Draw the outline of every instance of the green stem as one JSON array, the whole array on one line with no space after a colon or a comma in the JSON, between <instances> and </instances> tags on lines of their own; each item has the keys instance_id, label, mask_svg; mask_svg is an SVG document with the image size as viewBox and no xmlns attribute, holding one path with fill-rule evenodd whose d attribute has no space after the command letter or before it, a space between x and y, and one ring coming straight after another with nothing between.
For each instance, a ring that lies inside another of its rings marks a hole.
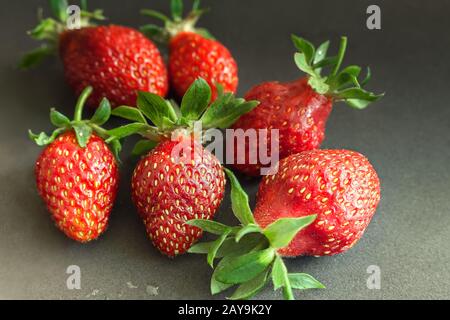
<instances>
[{"instance_id":1,"label":"green stem","mask_svg":"<svg viewBox=\"0 0 450 320\"><path fill-rule=\"evenodd\" d=\"M82 117L83 108L85 103L87 99L90 95L92 93L93 89L91 86L87 86L82 92L78 99L75 109L74 117L74 121L81 121Z\"/></svg>"},{"instance_id":2,"label":"green stem","mask_svg":"<svg viewBox=\"0 0 450 320\"><path fill-rule=\"evenodd\" d=\"M337 58L338 59L334 68L331 74L332 76L336 75L342 63L346 49L347 43L347 37L343 36L341 38L340 45L338 53Z\"/></svg>"},{"instance_id":3,"label":"green stem","mask_svg":"<svg viewBox=\"0 0 450 320\"><path fill-rule=\"evenodd\" d=\"M105 139L109 137L109 135L108 130L105 129L97 125L92 123L88 123L89 126L103 138Z\"/></svg>"},{"instance_id":4,"label":"green stem","mask_svg":"<svg viewBox=\"0 0 450 320\"><path fill-rule=\"evenodd\" d=\"M284 286L283 289L283 294L285 299L288 300L295 300L291 286L290 285L288 286Z\"/></svg>"}]
</instances>

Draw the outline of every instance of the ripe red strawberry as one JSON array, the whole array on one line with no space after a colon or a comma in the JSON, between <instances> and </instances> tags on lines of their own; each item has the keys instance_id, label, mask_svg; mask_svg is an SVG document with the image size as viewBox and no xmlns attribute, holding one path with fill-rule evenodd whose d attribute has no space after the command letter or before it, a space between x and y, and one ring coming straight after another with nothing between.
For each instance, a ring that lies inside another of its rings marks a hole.
<instances>
[{"instance_id":1,"label":"ripe red strawberry","mask_svg":"<svg viewBox=\"0 0 450 320\"><path fill-rule=\"evenodd\" d=\"M346 251L359 240L375 212L380 199L380 184L377 174L367 159L357 152L345 150L313 150L289 156L278 163L277 172L264 177L259 188L255 210L253 216L248 205L248 198L231 171L226 170L231 182L231 198L233 211L236 217L241 223L241 227L231 227L216 223L213 228L200 219L190 220L189 224L217 234L219 238L213 242L199 243L188 250L193 253L208 253L208 261L211 266L215 258L222 258L216 267L211 280L211 289L213 294L220 292L234 285L240 285L231 297L233 299L247 299L254 295L265 286L270 275L275 289L282 288L286 299L294 299L293 289L324 288L322 284L310 276L302 273L289 273L282 259L283 256L295 257L302 255L312 255L317 256L332 255Z\"/></svg>"},{"instance_id":2,"label":"ripe red strawberry","mask_svg":"<svg viewBox=\"0 0 450 320\"><path fill-rule=\"evenodd\" d=\"M282 217L299 217L311 214L316 214L318 218L312 224L297 234L287 247L281 248L278 252L284 256L311 255L315 256L332 255L348 250L360 239L375 212L380 199L380 184L377 174L367 159L357 152L345 150L313 150L290 156L280 161L277 174L263 177L258 193L257 202L254 212L255 221L263 228Z\"/></svg>"},{"instance_id":3,"label":"ripe red strawberry","mask_svg":"<svg viewBox=\"0 0 450 320\"><path fill-rule=\"evenodd\" d=\"M82 18L80 28L71 30L68 26L72 19L66 15L67 3L61 0L52 2L59 4L53 11L60 21L49 19L43 20L29 35L38 40L46 40L47 44L25 56L21 67L29 67L35 64L48 54L58 52L64 67L65 79L77 95L88 85L93 86L94 90L88 101L88 106L97 106L103 97L108 97L113 107L121 105L134 105L137 95L137 91L148 91L163 96L167 95L168 87L167 71L162 58L156 46L140 32L134 29L115 25L101 26L91 26L86 18ZM104 19L100 11L96 11L92 14L82 11L83 16L89 15L94 18Z\"/></svg>"},{"instance_id":4,"label":"ripe red strawberry","mask_svg":"<svg viewBox=\"0 0 450 320\"><path fill-rule=\"evenodd\" d=\"M47 145L36 162L35 170L37 189L47 206L58 228L71 238L80 242L87 242L95 239L105 231L117 192L119 175L117 163L115 157L105 142L106 134L99 126L108 120L110 113L110 106L108 101L104 99L91 120L81 120L81 114L84 102L93 89L88 87L81 95L75 111L75 118L72 122L65 116L52 109L50 116L52 123L58 127L49 138L44 132L36 136L30 132L30 137L40 146ZM112 146L118 151L120 144L116 141Z\"/></svg>"},{"instance_id":5,"label":"ripe red strawberry","mask_svg":"<svg viewBox=\"0 0 450 320\"><path fill-rule=\"evenodd\" d=\"M165 24L164 28L153 25L146 25L140 29L153 39L169 45L169 61L168 66L171 85L178 96L182 97L194 80L200 77L206 80L212 89L212 100L215 100L217 96L217 85L221 85L226 92L236 93L238 83L238 70L236 62L227 48L222 44L213 38L211 34L204 29L194 27L196 23L205 10L199 9L199 1L195 2L192 10L185 19L182 18L183 10L182 0L172 0L172 12L173 20L160 13L150 10L143 10L142 13L163 20Z\"/></svg>"},{"instance_id":6,"label":"ripe red strawberry","mask_svg":"<svg viewBox=\"0 0 450 320\"><path fill-rule=\"evenodd\" d=\"M150 139L138 142L133 153L140 154L154 148L140 160L134 171L132 182L132 199L144 221L146 230L154 245L164 254L171 257L184 253L202 234L200 229L185 224L186 221L196 218L211 220L220 205L224 192L225 180L221 165L218 159L201 145L201 133L195 132L195 124L200 121L203 128L226 128L236 121L239 116L255 107L258 102L246 102L242 99L235 99L231 93L221 93L210 106L211 90L206 81L200 78L194 82L183 97L180 108L175 104L164 100L155 94L140 92L137 101L137 108L119 107L112 111L114 115L137 121L109 132L117 137L124 137L136 133ZM148 124L145 117L149 118L155 127Z\"/></svg>"},{"instance_id":7,"label":"ripe red strawberry","mask_svg":"<svg viewBox=\"0 0 450 320\"><path fill-rule=\"evenodd\" d=\"M180 141L165 140L149 153L141 159L134 171L131 185L133 201L144 221L148 235L159 250L170 257L184 253L195 242L201 237L202 233L200 229L185 224L184 222L195 218L212 219L220 204L224 195L225 179L221 165L217 158L189 137L181 136ZM181 143L192 146L192 150L186 150L186 154L180 154L183 158L189 156L196 160L184 163L173 158L173 149Z\"/></svg>"},{"instance_id":8,"label":"ripe red strawberry","mask_svg":"<svg viewBox=\"0 0 450 320\"><path fill-rule=\"evenodd\" d=\"M295 54L295 61L298 67L308 75L293 82L282 83L278 82L266 82L254 87L245 95L246 99L254 99L260 101L260 105L251 112L240 118L232 128L245 130L254 129L269 129L266 138L262 137L257 143L245 141L245 154L235 154L235 168L249 175L259 175L261 168L266 166L258 159L259 149L268 150L268 154L272 155L271 143L279 147L275 152L279 151L279 159L304 151L319 148L325 136L326 123L332 108L333 102L343 101L354 108L361 109L366 107L369 103L378 99L382 96L365 91L362 87L370 79L370 71L365 79L359 84L358 77L362 68L355 66L349 66L340 71L339 70L346 47L346 37L342 38L340 49L337 57L325 58L329 42L325 42L316 50L312 44L301 38L293 36L293 41L299 52ZM326 66L334 67L331 73L326 78L320 75L321 68ZM271 142L271 133L273 129L279 130L279 139ZM255 155L256 163L249 162L250 155Z\"/></svg>"}]
</instances>

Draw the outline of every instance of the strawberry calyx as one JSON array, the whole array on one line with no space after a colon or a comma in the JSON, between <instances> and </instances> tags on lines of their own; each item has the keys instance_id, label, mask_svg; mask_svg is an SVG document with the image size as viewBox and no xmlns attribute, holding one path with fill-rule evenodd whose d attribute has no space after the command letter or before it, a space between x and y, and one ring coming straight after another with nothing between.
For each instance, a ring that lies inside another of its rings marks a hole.
<instances>
[{"instance_id":1,"label":"strawberry calyx","mask_svg":"<svg viewBox=\"0 0 450 320\"><path fill-rule=\"evenodd\" d=\"M56 54L59 40L59 35L65 31L77 28L82 28L95 25L90 20L104 20L103 11L98 9L91 12L87 11L87 0L82 0L80 6L78 23L75 23L76 17L75 18L76 8L68 4L67 0L49 0L49 5L52 11L53 17L43 19L41 9L38 14L39 22L37 26L28 32L31 38L44 42L41 46L31 51L23 56L19 64L19 68L23 69L27 69L40 63L46 57Z\"/></svg>"},{"instance_id":2,"label":"strawberry calyx","mask_svg":"<svg viewBox=\"0 0 450 320\"><path fill-rule=\"evenodd\" d=\"M207 255L207 263L214 269L211 280L211 294L217 294L233 286L238 286L229 299L248 299L258 293L267 283L271 279L275 290L282 288L284 298L288 300L294 299L293 289L301 289L324 288L324 285L308 274L300 273L289 273L282 258L276 251L288 245L297 234L303 229L315 221L316 215L310 215L298 218L282 218L263 228L256 223L250 208L247 195L232 172L224 167L224 169L231 183L231 198L232 210L241 225L232 227L214 221L203 219L195 219L187 221L186 223L218 236L216 240L209 242L201 242L191 247L188 252ZM220 260L214 268L214 263L216 259Z\"/></svg>"},{"instance_id":3,"label":"strawberry calyx","mask_svg":"<svg viewBox=\"0 0 450 320\"><path fill-rule=\"evenodd\" d=\"M184 32L191 32L199 34L205 38L210 39L214 39L214 38L209 31L203 28L198 28L195 26L199 19L209 9L204 9L200 8L200 0L194 0L191 11L183 18L183 0L171 0L171 17L157 11L146 9L141 10L141 14L160 20L164 23L163 27L153 24L148 24L141 27L140 30L150 38L155 41L161 43L166 44L177 35Z\"/></svg>"},{"instance_id":4,"label":"strawberry calyx","mask_svg":"<svg viewBox=\"0 0 450 320\"><path fill-rule=\"evenodd\" d=\"M200 121L202 130L217 128L221 129L228 128L242 115L250 111L258 105L259 101L247 101L241 98L236 98L232 93L224 92L222 87L218 85L218 98L211 103L212 92L208 83L202 78L198 78L190 86L183 97L180 106L174 100L165 100L157 94L146 92L138 92L137 107L125 106L120 106L113 109L111 114L133 122L108 131L110 137L105 141L109 142L136 134L140 135L145 138L136 144L132 153L137 156L152 149L160 141L164 139L170 139L181 133L182 135L196 134L196 126Z\"/></svg>"},{"instance_id":5,"label":"strawberry calyx","mask_svg":"<svg viewBox=\"0 0 450 320\"><path fill-rule=\"evenodd\" d=\"M314 90L320 94L326 95L337 101L342 101L350 106L358 109L362 109L366 107L371 103L383 97L384 93L378 94L368 91L363 88L371 78L371 71L368 66L366 75L360 82L361 67L355 65L351 65L341 69L341 68L347 45L347 37L342 36L337 56L327 57L327 53L330 43L329 41L324 42L316 49L314 45L306 39L293 35L291 37L294 44L298 51L295 53L294 58L297 67L308 75L308 83ZM329 75L323 77L321 74L322 69L327 67L331 69Z\"/></svg>"},{"instance_id":6,"label":"strawberry calyx","mask_svg":"<svg viewBox=\"0 0 450 320\"><path fill-rule=\"evenodd\" d=\"M106 141L110 143L110 146L117 160L119 160L119 153L121 149L121 144L119 139L112 139L113 137L107 130L101 127L105 123L109 120L111 113L111 107L109 101L105 98L103 98L91 119L83 120L82 118L82 114L85 103L93 90L90 86L83 90L79 97L75 108L74 119L70 120L67 116L59 112L54 107L50 111L50 121L56 128L49 136L44 132L35 135L30 129L29 132L29 136L38 146L45 146L52 143L59 135L65 132L73 130L75 134L78 143L80 147L85 148L93 132Z\"/></svg>"}]
</instances>

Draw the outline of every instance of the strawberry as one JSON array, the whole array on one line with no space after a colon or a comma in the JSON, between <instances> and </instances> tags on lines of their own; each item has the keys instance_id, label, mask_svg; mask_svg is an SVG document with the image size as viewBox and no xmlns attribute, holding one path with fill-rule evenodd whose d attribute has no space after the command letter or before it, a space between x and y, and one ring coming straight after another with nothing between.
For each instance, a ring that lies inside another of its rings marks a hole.
<instances>
[{"instance_id":1,"label":"strawberry","mask_svg":"<svg viewBox=\"0 0 450 320\"><path fill-rule=\"evenodd\" d=\"M150 37L155 40L169 45L169 60L168 67L171 85L177 95L182 97L193 81L199 77L204 78L212 88L212 100L214 101L217 96L217 85L221 85L226 92L236 93L238 83L238 70L236 62L227 48L213 37L208 31L202 28L196 28L195 25L200 17L206 10L198 8L200 1L195 1L192 10L185 19L182 18L183 10L183 4L182 0L172 0L171 3L173 20L166 16L158 12L151 10L142 10L143 14L162 20L165 24L164 28L152 24L143 26L141 30Z\"/></svg>"},{"instance_id":2,"label":"strawberry","mask_svg":"<svg viewBox=\"0 0 450 320\"><path fill-rule=\"evenodd\" d=\"M377 174L367 159L357 152L345 150L312 150L298 154L292 155L280 161L277 174L265 176L259 188L256 207L254 211L254 217L258 225L264 228L274 221L284 217L299 217L312 213L317 215L316 221L306 229L296 235L289 245L277 251L282 255L288 256L311 255L315 256L332 255L346 251L359 240L375 212L380 199L380 184Z\"/></svg>"},{"instance_id":3,"label":"strawberry","mask_svg":"<svg viewBox=\"0 0 450 320\"><path fill-rule=\"evenodd\" d=\"M200 219L191 220L187 223L219 235L218 240L197 244L189 249L190 253L208 253L208 263L212 266L215 258L222 258L216 267L211 280L212 294L220 292L236 284L240 285L231 298L242 299L251 297L264 287L270 273L275 290L282 287L286 299L294 299L292 289L324 288L322 284L309 275L301 273L289 273L281 257L294 257L303 255L326 256L344 252L353 246L361 237L375 212L380 199L380 184L377 174L367 159L357 152L346 150L312 150L289 156L278 163L277 172L264 177L259 188L254 215L250 210L247 196L230 170L226 170L232 185L231 196L232 208L235 215L242 224L236 228L217 223L205 225L205 221Z\"/></svg>"},{"instance_id":4,"label":"strawberry","mask_svg":"<svg viewBox=\"0 0 450 320\"><path fill-rule=\"evenodd\" d=\"M70 121L67 117L52 109L50 115L52 123L58 127L49 137L44 133L35 136L30 130L30 136L39 146L46 146L36 162L35 170L37 189L51 214L58 228L70 238L83 243L96 239L105 231L108 221L117 193L119 176L117 162L113 153L108 147L104 139L111 138L100 126L108 120L111 110L108 100L104 99L91 120L81 120L81 115L84 103L92 91L92 87L87 87L81 94L76 107L74 120ZM120 143L115 139L111 146L116 154L120 149Z\"/></svg>"},{"instance_id":5,"label":"strawberry","mask_svg":"<svg viewBox=\"0 0 450 320\"><path fill-rule=\"evenodd\" d=\"M320 45L317 50L309 41L296 36L292 36L294 44L299 51L295 55L295 61L298 67L308 75L292 82L283 83L275 81L262 83L254 87L245 95L245 99L252 99L260 101L260 105L251 112L240 118L232 128L245 130L252 129L268 129L267 134L259 137L257 143L243 142L245 153L239 154L235 152L235 168L244 173L255 176L263 173L259 170L265 166L258 157L260 150L266 150L269 155L273 156L276 154L281 159L293 154L308 150L319 148L325 136L326 123L332 109L333 102L343 101L353 108L364 109L369 103L378 100L382 95L376 95L361 88L370 78L370 69L368 69L367 77L359 83L358 78L361 72L361 68L354 65L346 67L339 71L345 51L347 42L346 37L342 37L338 56L327 58L326 55L329 45L328 41ZM323 67L332 67L331 73L325 77L320 74ZM274 129L278 131L278 136L271 137ZM249 161L252 157L255 161Z\"/></svg>"},{"instance_id":6,"label":"strawberry","mask_svg":"<svg viewBox=\"0 0 450 320\"><path fill-rule=\"evenodd\" d=\"M22 68L31 67L50 54L58 52L64 67L65 79L77 95L87 86L91 86L95 89L88 101L88 105L93 107L98 105L103 97L107 97L113 107L121 105L134 105L137 95L137 91L148 91L163 96L167 95L168 87L167 71L162 58L156 46L140 32L134 29L116 25L100 26L92 26L87 18L104 19L100 10L90 13L83 10L81 14L80 28L72 28L70 24L73 18L67 15L67 2L62 0L51 1L54 13L60 21L51 18L45 19L29 34L35 39L44 40L48 43L25 56L21 63Z\"/></svg>"},{"instance_id":7,"label":"strawberry","mask_svg":"<svg viewBox=\"0 0 450 320\"><path fill-rule=\"evenodd\" d=\"M119 139L132 134L139 134L149 139L139 141L132 152L136 155L152 150L141 158L134 171L131 185L133 201L145 225L147 233L156 248L165 255L173 257L183 253L193 245L202 235L201 229L187 225L186 221L196 218L208 220L212 219L220 204L224 195L225 179L220 162L216 157L202 146L202 137L196 130L196 125L201 124L203 128L226 128L236 121L239 116L255 107L257 102L234 98L232 94L219 92L217 99L210 105L211 89L204 79L199 78L191 86L183 97L180 109L175 103L164 100L156 94L139 92L136 108L122 106L113 110L113 114L136 122L109 131ZM151 120L154 126L148 124L146 117Z\"/></svg>"}]
</instances>

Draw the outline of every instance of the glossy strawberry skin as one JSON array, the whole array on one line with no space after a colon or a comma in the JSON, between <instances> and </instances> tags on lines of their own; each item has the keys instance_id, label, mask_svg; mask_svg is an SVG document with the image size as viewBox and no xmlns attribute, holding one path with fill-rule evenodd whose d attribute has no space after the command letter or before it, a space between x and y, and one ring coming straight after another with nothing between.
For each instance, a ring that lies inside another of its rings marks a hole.
<instances>
[{"instance_id":1,"label":"glossy strawberry skin","mask_svg":"<svg viewBox=\"0 0 450 320\"><path fill-rule=\"evenodd\" d=\"M271 155L271 138L270 129L279 129L279 159L283 159L289 155L299 153L303 151L319 148L325 136L325 128L327 120L332 109L332 101L329 97L319 94L308 85L306 77L289 83L269 82L263 83L252 88L244 97L248 100L257 100L261 102L255 109L244 115L234 124L233 129L268 129L267 138L250 145L247 139L245 143L245 154L238 155L235 151L234 167L243 173L254 176L260 175L260 168L263 166L259 160L255 165L249 162L249 153L259 155L259 148L264 147ZM230 147L235 144L227 143Z\"/></svg>"},{"instance_id":2,"label":"glossy strawberry skin","mask_svg":"<svg viewBox=\"0 0 450 320\"><path fill-rule=\"evenodd\" d=\"M372 166L364 156L354 151L342 150L312 150L287 157L279 162L278 173L264 177L259 188L256 207L254 212L255 220L263 227L280 218L287 217L299 217L317 213L317 218L311 225L299 232L289 245L279 250L280 255L293 257L303 255L321 256L332 255L346 251L354 245L361 237L375 212L380 199L380 184L377 174Z\"/></svg>"},{"instance_id":3,"label":"glossy strawberry skin","mask_svg":"<svg viewBox=\"0 0 450 320\"><path fill-rule=\"evenodd\" d=\"M198 34L191 32L182 32L171 39L169 47L170 51L169 62L168 66L171 84L177 95L182 97L193 81L200 77L204 78L212 88L212 101L217 97L217 89L215 84L219 83L224 87L224 91L235 93L238 85L238 69L235 61L228 49L219 42L215 40L207 39Z\"/></svg>"},{"instance_id":4,"label":"glossy strawberry skin","mask_svg":"<svg viewBox=\"0 0 450 320\"><path fill-rule=\"evenodd\" d=\"M88 106L97 106L103 97L108 97L113 107L121 105L135 105L138 90L155 93L161 96L166 96L168 89L167 71L160 53L155 45L137 30L121 26L111 25L108 26L88 27L77 30L64 31L60 36L59 51L64 67L65 78L78 96L84 88L89 85L94 86L94 91L88 101Z\"/></svg>"},{"instance_id":5,"label":"glossy strawberry skin","mask_svg":"<svg viewBox=\"0 0 450 320\"><path fill-rule=\"evenodd\" d=\"M61 230L70 238L80 242L87 242L95 239L105 231L110 213L117 193L119 173L115 158L103 140L93 133L85 149L79 146L73 132L68 132L61 135L43 150L36 163L35 170L37 189L47 206L57 226Z\"/></svg>"},{"instance_id":6,"label":"glossy strawberry skin","mask_svg":"<svg viewBox=\"0 0 450 320\"><path fill-rule=\"evenodd\" d=\"M186 221L193 219L211 219L217 210L223 198L224 193L225 179L221 165L217 158L199 144L195 143L194 151L185 150L179 159L171 153L180 142L168 140L162 142L148 154L141 159L134 171L132 179L132 198L145 225L147 233L154 244L160 252L170 257L184 253L196 241L201 237L202 233L200 229L185 224ZM193 157L194 162L182 160L188 155L195 155L199 157ZM181 138L189 146L194 146L190 138Z\"/></svg>"}]
</instances>

